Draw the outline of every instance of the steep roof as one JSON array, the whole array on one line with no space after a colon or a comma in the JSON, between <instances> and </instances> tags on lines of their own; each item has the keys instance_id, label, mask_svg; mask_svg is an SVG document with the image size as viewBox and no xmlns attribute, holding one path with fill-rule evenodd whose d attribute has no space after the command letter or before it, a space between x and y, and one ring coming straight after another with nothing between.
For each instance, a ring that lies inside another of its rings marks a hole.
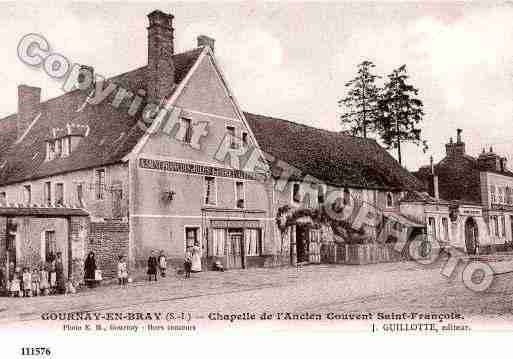
<instances>
[{"instance_id":1,"label":"steep roof","mask_svg":"<svg viewBox=\"0 0 513 359\"><path fill-rule=\"evenodd\" d=\"M16 143L16 113L0 120L0 184L3 185L83 169L107 165L119 162L135 145L145 132L137 124L141 117L141 110L133 116L128 115L128 107L133 99L126 100L117 109L111 105L115 92L99 104L83 106L88 94L86 91L75 90L40 104L40 115L21 142ZM45 162L46 145L45 140L52 136L54 131L66 129L69 124L88 129L88 135L82 138L70 156ZM147 67L142 67L108 79L135 94L138 89L147 89L148 75ZM190 51L174 55L173 60L175 67L175 83L180 83L192 67L203 48L198 48Z\"/></svg>"},{"instance_id":2,"label":"steep roof","mask_svg":"<svg viewBox=\"0 0 513 359\"><path fill-rule=\"evenodd\" d=\"M262 150L267 153L299 169L303 175L307 174L328 184L343 187L373 188L390 189L423 189L422 183L405 169L385 150L374 140L351 136L337 132L323 130L281 119L246 112L245 116L251 127Z\"/></svg>"}]
</instances>

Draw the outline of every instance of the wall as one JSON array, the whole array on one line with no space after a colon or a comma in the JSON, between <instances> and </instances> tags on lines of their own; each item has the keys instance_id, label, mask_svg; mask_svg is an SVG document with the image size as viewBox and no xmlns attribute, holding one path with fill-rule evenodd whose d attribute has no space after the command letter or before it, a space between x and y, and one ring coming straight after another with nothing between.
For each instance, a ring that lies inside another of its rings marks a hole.
<instances>
[{"instance_id":1,"label":"wall","mask_svg":"<svg viewBox=\"0 0 513 359\"><path fill-rule=\"evenodd\" d=\"M90 251L94 252L97 266L102 272L104 279L117 278L117 263L120 254L128 258L128 236L129 228L127 223L112 221L104 222L91 222L90 224L87 244L83 259Z\"/></svg>"},{"instance_id":2,"label":"wall","mask_svg":"<svg viewBox=\"0 0 513 359\"><path fill-rule=\"evenodd\" d=\"M181 116L191 120L193 126L202 123L207 123L207 135L202 137L200 150L175 138L179 126L167 133L161 131L152 135L136 157L130 161L131 202L130 206L130 259L140 265L144 265L151 250L164 250L169 260L177 265L182 265L185 248L185 227L190 226L200 228L200 236L203 241L212 218L259 220L262 229L264 255L274 250L273 234L270 224L274 219L270 217L270 192L263 183L250 179L243 179L245 190L245 209L241 210L236 208L235 193L235 182L242 179L216 176L217 202L215 206L204 204L205 181L203 175L189 173L139 168L139 158L184 162L219 168L230 168L231 163L216 160L215 155L227 132L226 126L234 126L237 138L244 132L250 134L250 130L238 116L234 105L212 63L207 56L190 79L176 103L183 111ZM169 200L164 192L175 191L173 200ZM256 143L250 136L249 143ZM204 240L202 249L206 251ZM214 210L208 210L211 206Z\"/></svg>"},{"instance_id":3,"label":"wall","mask_svg":"<svg viewBox=\"0 0 513 359\"><path fill-rule=\"evenodd\" d=\"M122 216L127 221L128 212L128 170L127 165L118 164L104 167L106 171L105 178L107 188L104 193L104 199L100 200L96 199L95 172L96 168L71 172L60 175L52 176L37 180L23 182L0 187L0 191L6 191L7 202L13 204L24 203L24 185L31 185L31 190L32 204L40 205L45 202L44 197L44 183L48 181L52 182L52 201L55 201L55 183L64 183L64 203L68 206L80 207L77 198L77 183L83 183L83 201L86 210L90 212L92 217L96 219L113 218L113 192L109 191L111 186L119 186L122 190L121 210Z\"/></svg>"}]
</instances>

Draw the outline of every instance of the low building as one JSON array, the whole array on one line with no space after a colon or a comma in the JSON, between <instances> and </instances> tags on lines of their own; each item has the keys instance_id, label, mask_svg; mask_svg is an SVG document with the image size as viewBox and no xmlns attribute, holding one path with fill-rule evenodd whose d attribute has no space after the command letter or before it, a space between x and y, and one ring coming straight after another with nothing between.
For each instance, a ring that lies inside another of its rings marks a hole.
<instances>
[{"instance_id":1,"label":"low building","mask_svg":"<svg viewBox=\"0 0 513 359\"><path fill-rule=\"evenodd\" d=\"M458 231L454 232L453 244L471 254L488 250L504 249L512 240L513 210L513 173L507 167L506 158L495 153L491 147L487 152L484 148L480 155L475 157L466 153L465 144L462 140L462 130L458 129L456 142L450 139L446 146L446 155L440 162L422 167L414 174L423 181L431 196L440 198L450 202L451 208L451 217L458 222Z\"/></svg>"}]
</instances>

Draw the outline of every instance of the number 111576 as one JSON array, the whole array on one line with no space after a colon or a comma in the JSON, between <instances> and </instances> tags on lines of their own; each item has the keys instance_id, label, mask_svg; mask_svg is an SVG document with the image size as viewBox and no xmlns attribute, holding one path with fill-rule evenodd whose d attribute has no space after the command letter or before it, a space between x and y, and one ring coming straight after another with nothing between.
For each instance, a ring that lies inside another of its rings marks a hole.
<instances>
[{"instance_id":1,"label":"number 111576","mask_svg":"<svg viewBox=\"0 0 513 359\"><path fill-rule=\"evenodd\" d=\"M22 347L21 350L21 355L24 356L47 356L51 355L51 351L50 348L46 347Z\"/></svg>"}]
</instances>

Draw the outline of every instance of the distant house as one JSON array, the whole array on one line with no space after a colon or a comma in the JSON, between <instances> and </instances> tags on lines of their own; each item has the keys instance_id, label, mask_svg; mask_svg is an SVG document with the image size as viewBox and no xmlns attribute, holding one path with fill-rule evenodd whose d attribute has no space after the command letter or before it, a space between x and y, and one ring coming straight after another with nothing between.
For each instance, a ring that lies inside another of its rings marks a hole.
<instances>
[{"instance_id":1,"label":"distant house","mask_svg":"<svg viewBox=\"0 0 513 359\"><path fill-rule=\"evenodd\" d=\"M415 174L424 184L428 188L429 194L451 202L453 216L456 222L457 215L460 215L459 224L459 236L455 236L454 244L472 254L476 252L476 247L487 248L501 248L512 240L513 212L513 173L508 169L506 158L495 153L491 147L487 150L483 149L482 153L475 157L466 153L465 146L461 136L462 130L458 128L456 142L450 139L446 146L446 156L438 163L422 167Z\"/></svg>"}]
</instances>

